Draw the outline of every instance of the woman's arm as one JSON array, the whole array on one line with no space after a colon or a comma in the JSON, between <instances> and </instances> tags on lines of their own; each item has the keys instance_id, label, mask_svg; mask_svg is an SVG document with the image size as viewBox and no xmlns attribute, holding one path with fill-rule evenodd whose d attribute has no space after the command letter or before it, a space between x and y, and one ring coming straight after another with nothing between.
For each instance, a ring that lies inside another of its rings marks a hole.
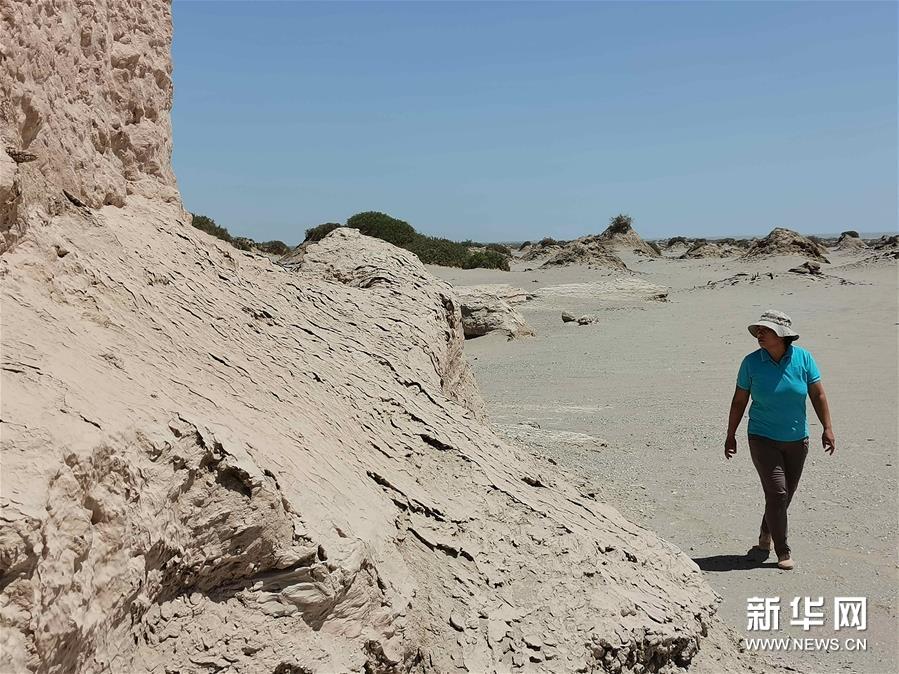
<instances>
[{"instance_id":1,"label":"woman's arm","mask_svg":"<svg viewBox=\"0 0 899 674\"><path fill-rule=\"evenodd\" d=\"M725 443L725 458L730 459L737 451L737 446L735 434L744 414L750 395L748 390L743 389L738 386L735 389L730 408L728 423L727 435Z\"/></svg>"},{"instance_id":2,"label":"woman's arm","mask_svg":"<svg viewBox=\"0 0 899 674\"><path fill-rule=\"evenodd\" d=\"M835 447L835 436L832 429L832 422L828 403L822 383L819 379L818 381L808 386L808 394L810 398L816 414L824 429L822 435L822 442L825 452L833 454Z\"/></svg>"}]
</instances>

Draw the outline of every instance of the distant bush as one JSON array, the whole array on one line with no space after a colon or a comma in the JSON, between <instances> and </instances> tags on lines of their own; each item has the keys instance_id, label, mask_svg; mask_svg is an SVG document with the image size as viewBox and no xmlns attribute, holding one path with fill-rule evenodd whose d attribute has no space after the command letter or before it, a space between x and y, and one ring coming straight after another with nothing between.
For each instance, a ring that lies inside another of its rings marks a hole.
<instances>
[{"instance_id":1,"label":"distant bush","mask_svg":"<svg viewBox=\"0 0 899 674\"><path fill-rule=\"evenodd\" d=\"M682 236L676 236L669 239L667 243L667 247L671 247L677 244L687 245L687 239Z\"/></svg>"},{"instance_id":2,"label":"distant bush","mask_svg":"<svg viewBox=\"0 0 899 674\"><path fill-rule=\"evenodd\" d=\"M546 237L540 240L539 245L543 247L555 245L559 245L562 243L559 241L549 237Z\"/></svg>"},{"instance_id":3,"label":"distant bush","mask_svg":"<svg viewBox=\"0 0 899 674\"><path fill-rule=\"evenodd\" d=\"M248 237L236 237L231 235L226 228L217 225L213 219L204 215L192 213L191 224L196 228L206 232L230 244L241 251L251 251L255 248L264 252L277 255L283 255L290 251L291 247L279 240L275 240L259 243Z\"/></svg>"},{"instance_id":4,"label":"distant bush","mask_svg":"<svg viewBox=\"0 0 899 674\"><path fill-rule=\"evenodd\" d=\"M232 238L227 229L217 225L213 219L207 216L192 213L192 226L208 233L220 239L230 243Z\"/></svg>"},{"instance_id":5,"label":"distant bush","mask_svg":"<svg viewBox=\"0 0 899 674\"><path fill-rule=\"evenodd\" d=\"M246 237L231 237L230 242L234 247L240 250L245 251L252 251L255 242L251 239Z\"/></svg>"},{"instance_id":6,"label":"distant bush","mask_svg":"<svg viewBox=\"0 0 899 674\"><path fill-rule=\"evenodd\" d=\"M467 258L462 266L466 269L478 268L499 269L505 271L510 271L508 259L505 255L494 250L484 250L486 251L473 253Z\"/></svg>"},{"instance_id":7,"label":"distant bush","mask_svg":"<svg viewBox=\"0 0 899 674\"><path fill-rule=\"evenodd\" d=\"M496 252L502 255L507 256L511 256L512 252L510 248L504 245L496 243L490 243L485 246L486 250Z\"/></svg>"},{"instance_id":8,"label":"distant bush","mask_svg":"<svg viewBox=\"0 0 899 674\"><path fill-rule=\"evenodd\" d=\"M329 223L324 223L306 230L304 242L315 242L321 240L335 229L342 226L340 223L327 222Z\"/></svg>"},{"instance_id":9,"label":"distant bush","mask_svg":"<svg viewBox=\"0 0 899 674\"><path fill-rule=\"evenodd\" d=\"M345 226L357 229L363 234L381 239L397 246L404 247L415 239L418 234L412 226L408 223L381 212L368 211L356 214L350 217Z\"/></svg>"},{"instance_id":10,"label":"distant bush","mask_svg":"<svg viewBox=\"0 0 899 674\"><path fill-rule=\"evenodd\" d=\"M619 214L610 219L608 230L610 233L617 234L626 234L632 227L632 218L626 214Z\"/></svg>"},{"instance_id":11,"label":"distant bush","mask_svg":"<svg viewBox=\"0 0 899 674\"><path fill-rule=\"evenodd\" d=\"M533 244L530 240L524 242L519 246L518 250L520 251L529 246Z\"/></svg>"},{"instance_id":12,"label":"distant bush","mask_svg":"<svg viewBox=\"0 0 899 674\"><path fill-rule=\"evenodd\" d=\"M417 255L422 263L456 267L464 267L467 261L472 255L469 251L467 246L462 243L454 242L444 238L433 237L417 234L416 238L404 247Z\"/></svg>"},{"instance_id":13,"label":"distant bush","mask_svg":"<svg viewBox=\"0 0 899 674\"><path fill-rule=\"evenodd\" d=\"M286 255L292 248L282 241L278 240L273 240L271 241L262 242L256 244L256 247L263 252L274 255Z\"/></svg>"},{"instance_id":14,"label":"distant bush","mask_svg":"<svg viewBox=\"0 0 899 674\"><path fill-rule=\"evenodd\" d=\"M840 237L846 237L846 236L850 237L859 238L859 232L854 230L846 230L840 234Z\"/></svg>"},{"instance_id":15,"label":"distant bush","mask_svg":"<svg viewBox=\"0 0 899 674\"><path fill-rule=\"evenodd\" d=\"M422 263L471 269L477 267L497 268L508 271L509 267L505 255L496 250L474 253L469 252L469 247L481 246L473 241L456 242L443 238L424 235L418 232L408 223L384 213L369 211L350 216L345 226L357 229L365 235L375 237L414 253ZM327 223L307 231L307 241L313 240L312 235L321 238L338 226L334 223Z\"/></svg>"}]
</instances>

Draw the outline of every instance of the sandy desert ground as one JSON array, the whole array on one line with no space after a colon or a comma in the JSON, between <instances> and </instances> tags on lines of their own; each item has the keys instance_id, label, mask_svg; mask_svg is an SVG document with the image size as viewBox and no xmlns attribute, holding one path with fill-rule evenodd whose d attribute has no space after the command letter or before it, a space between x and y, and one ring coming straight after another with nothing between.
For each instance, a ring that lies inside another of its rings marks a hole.
<instances>
[{"instance_id":1,"label":"sandy desert ground","mask_svg":"<svg viewBox=\"0 0 899 674\"><path fill-rule=\"evenodd\" d=\"M831 252L824 279L785 273L804 260L792 256L758 260L718 259L683 260L622 255L636 279L670 288L667 302L652 301L622 291L621 273L577 267L541 270L538 263L515 262L511 272L428 267L435 274L457 285L506 283L538 294L518 308L538 334L510 341L497 334L466 341L466 349L496 428L553 460L578 481L585 493L614 504L626 517L658 533L690 554L721 598L720 613L743 637L759 636L747 631L747 597L781 597L783 634L800 637L867 637L866 652L789 652L772 658L803 671L897 672L897 392L897 268L895 262L860 263L861 253ZM740 426L738 455L729 462L722 457L727 412L741 358L758 347L745 327L769 307L789 312L801 336L800 345L810 350L820 365L834 420L838 451L830 458L820 447L820 426L809 404L812 446L800 486L790 510L791 543L798 566L794 572L779 572L771 560L760 567L747 562L745 554L756 538L762 509L762 492L745 443L746 421ZM834 596L865 596L868 602L868 631L833 632L831 609ZM829 622L806 632L789 624L792 597L824 597ZM599 322L584 326L560 321L561 311L597 314ZM735 283L708 283L747 273Z\"/></svg>"}]
</instances>

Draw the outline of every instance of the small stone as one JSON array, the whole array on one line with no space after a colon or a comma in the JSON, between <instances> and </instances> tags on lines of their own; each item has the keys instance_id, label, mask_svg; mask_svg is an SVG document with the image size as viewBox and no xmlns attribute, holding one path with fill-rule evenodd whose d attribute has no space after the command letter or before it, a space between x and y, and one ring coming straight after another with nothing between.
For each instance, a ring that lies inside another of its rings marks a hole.
<instances>
[{"instance_id":1,"label":"small stone","mask_svg":"<svg viewBox=\"0 0 899 674\"><path fill-rule=\"evenodd\" d=\"M507 634L509 630L509 628L506 622L501 620L497 620L489 619L487 626L487 632L488 642L490 646L495 648Z\"/></svg>"},{"instance_id":2,"label":"small stone","mask_svg":"<svg viewBox=\"0 0 899 674\"><path fill-rule=\"evenodd\" d=\"M449 624L458 631L464 631L465 627L465 620L455 613L451 613L449 620Z\"/></svg>"},{"instance_id":3,"label":"small stone","mask_svg":"<svg viewBox=\"0 0 899 674\"><path fill-rule=\"evenodd\" d=\"M539 650L543 647L543 643L540 637L534 633L528 633L523 635L523 641L527 647L535 650Z\"/></svg>"},{"instance_id":4,"label":"small stone","mask_svg":"<svg viewBox=\"0 0 899 674\"><path fill-rule=\"evenodd\" d=\"M588 325L594 323L598 321L598 316L590 314L585 314L587 315L583 315L576 320L579 325Z\"/></svg>"},{"instance_id":5,"label":"small stone","mask_svg":"<svg viewBox=\"0 0 899 674\"><path fill-rule=\"evenodd\" d=\"M565 322L572 322L576 320L575 316L567 311L563 311L561 314L562 321Z\"/></svg>"}]
</instances>

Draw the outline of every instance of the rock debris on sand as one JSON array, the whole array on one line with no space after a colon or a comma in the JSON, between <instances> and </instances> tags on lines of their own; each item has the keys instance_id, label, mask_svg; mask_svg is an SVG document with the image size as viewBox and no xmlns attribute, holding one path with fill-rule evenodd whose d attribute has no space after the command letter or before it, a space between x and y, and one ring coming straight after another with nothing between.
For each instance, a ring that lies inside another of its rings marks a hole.
<instances>
[{"instance_id":1,"label":"rock debris on sand","mask_svg":"<svg viewBox=\"0 0 899 674\"><path fill-rule=\"evenodd\" d=\"M508 339L534 335L534 330L527 323L521 314L511 304L520 303L533 297L533 294L508 286L482 286L458 286L455 290L460 302L464 333L467 338L483 336L491 332L499 332L506 335Z\"/></svg>"}]
</instances>

